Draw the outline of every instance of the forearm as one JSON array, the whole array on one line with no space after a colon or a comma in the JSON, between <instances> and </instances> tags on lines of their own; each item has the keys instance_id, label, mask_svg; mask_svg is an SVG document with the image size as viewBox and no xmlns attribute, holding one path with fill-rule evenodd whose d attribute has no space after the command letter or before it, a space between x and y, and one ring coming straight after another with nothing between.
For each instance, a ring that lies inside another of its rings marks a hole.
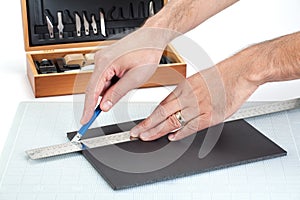
<instances>
[{"instance_id":1,"label":"forearm","mask_svg":"<svg viewBox=\"0 0 300 200\"><path fill-rule=\"evenodd\" d=\"M161 50L165 49L166 45L171 41L182 34L190 30L212 16L239 0L172 0L164 6L158 13L148 19L145 23L140 29L129 35L124 38L118 43L118 47L116 50L121 54L129 49L137 49L144 48L152 49ZM129 41L136 41L134 42L127 42Z\"/></svg>"},{"instance_id":2,"label":"forearm","mask_svg":"<svg viewBox=\"0 0 300 200\"><path fill-rule=\"evenodd\" d=\"M173 31L181 33L184 33L192 29L206 20L212 16L238 1L239 0L171 0L162 10L152 17L148 19L144 26L145 27L163 28L172 30Z\"/></svg>"},{"instance_id":3,"label":"forearm","mask_svg":"<svg viewBox=\"0 0 300 200\"><path fill-rule=\"evenodd\" d=\"M241 106L243 102L247 100L254 91L261 85L268 82L292 80L293 79L300 79L300 32L267 41L254 45L253 45L226 59L216 65L217 70L220 75L226 96L226 118L235 112L237 108Z\"/></svg>"},{"instance_id":4,"label":"forearm","mask_svg":"<svg viewBox=\"0 0 300 200\"><path fill-rule=\"evenodd\" d=\"M242 61L249 64L244 66L249 69L243 69L244 73L243 74L248 80L258 85L263 84L267 82L282 81L291 80L300 78L300 31L295 33L284 36L268 41L255 45L241 52L241 58L246 60Z\"/></svg>"}]
</instances>

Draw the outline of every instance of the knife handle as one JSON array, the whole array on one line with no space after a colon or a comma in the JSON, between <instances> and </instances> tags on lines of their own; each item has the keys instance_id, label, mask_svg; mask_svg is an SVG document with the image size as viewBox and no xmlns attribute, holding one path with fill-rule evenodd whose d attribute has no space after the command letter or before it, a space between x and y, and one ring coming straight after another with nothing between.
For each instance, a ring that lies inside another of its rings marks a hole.
<instances>
[{"instance_id":1,"label":"knife handle","mask_svg":"<svg viewBox=\"0 0 300 200\"><path fill-rule=\"evenodd\" d=\"M91 119L88 121L90 122L88 122L82 126L78 132L80 134L82 135L80 136L83 136L91 125L95 120L101 112L102 110L100 108L100 103L95 110L93 115Z\"/></svg>"}]
</instances>

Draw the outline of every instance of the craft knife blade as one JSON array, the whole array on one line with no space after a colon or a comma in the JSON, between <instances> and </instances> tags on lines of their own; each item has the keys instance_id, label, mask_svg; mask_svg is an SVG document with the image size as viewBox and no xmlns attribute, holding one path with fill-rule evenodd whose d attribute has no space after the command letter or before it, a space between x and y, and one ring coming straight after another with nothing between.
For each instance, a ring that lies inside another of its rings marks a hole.
<instances>
[{"instance_id":1,"label":"craft knife blade","mask_svg":"<svg viewBox=\"0 0 300 200\"><path fill-rule=\"evenodd\" d=\"M72 142L79 142L79 141L86 132L91 125L99 115L101 113L100 104L96 107L96 108L94 112L92 117L91 118L86 124L84 124L73 138L71 141Z\"/></svg>"},{"instance_id":2,"label":"craft knife blade","mask_svg":"<svg viewBox=\"0 0 300 200\"><path fill-rule=\"evenodd\" d=\"M62 19L62 12L57 12L58 22L58 26L57 27L59 31L59 38L63 38L63 31L64 27Z\"/></svg>"},{"instance_id":3,"label":"craft knife blade","mask_svg":"<svg viewBox=\"0 0 300 200\"><path fill-rule=\"evenodd\" d=\"M154 14L154 6L153 1L150 1L149 4L149 17L153 16Z\"/></svg>"},{"instance_id":4,"label":"craft knife blade","mask_svg":"<svg viewBox=\"0 0 300 200\"><path fill-rule=\"evenodd\" d=\"M50 38L54 38L53 27L53 25L49 17L47 15L46 18L49 34L50 36Z\"/></svg>"},{"instance_id":5,"label":"craft knife blade","mask_svg":"<svg viewBox=\"0 0 300 200\"><path fill-rule=\"evenodd\" d=\"M53 156L55 155L59 155L80 151L86 148L84 144L82 143L81 139L82 137L87 131L90 126L95 120L99 115L101 113L100 104L96 107L96 108L90 120L80 128L80 129L72 139L71 142L65 143L66 144L61 144L35 149L30 150L26 151L30 158L35 159ZM88 142L87 145L89 144Z\"/></svg>"},{"instance_id":6,"label":"craft knife blade","mask_svg":"<svg viewBox=\"0 0 300 200\"><path fill-rule=\"evenodd\" d=\"M92 21L91 25L93 29L93 33L96 35L98 33L97 26L95 18L95 15L92 15Z\"/></svg>"},{"instance_id":7,"label":"craft knife blade","mask_svg":"<svg viewBox=\"0 0 300 200\"><path fill-rule=\"evenodd\" d=\"M105 18L102 10L100 10L100 23L101 33L105 38L106 36L106 31L105 22Z\"/></svg>"},{"instance_id":8,"label":"craft knife blade","mask_svg":"<svg viewBox=\"0 0 300 200\"><path fill-rule=\"evenodd\" d=\"M83 13L83 18L85 30L85 35L89 35L90 31L89 30L89 23L86 17L85 13Z\"/></svg>"},{"instance_id":9,"label":"craft knife blade","mask_svg":"<svg viewBox=\"0 0 300 200\"><path fill-rule=\"evenodd\" d=\"M75 14L76 27L77 35L79 38L81 35L81 20L78 14L76 13Z\"/></svg>"}]
</instances>

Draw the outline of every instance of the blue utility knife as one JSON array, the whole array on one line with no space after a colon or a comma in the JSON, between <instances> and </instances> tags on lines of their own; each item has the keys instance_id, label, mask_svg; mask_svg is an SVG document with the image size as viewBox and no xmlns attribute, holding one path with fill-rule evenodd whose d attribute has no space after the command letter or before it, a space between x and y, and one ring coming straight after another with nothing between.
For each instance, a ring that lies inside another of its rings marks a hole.
<instances>
[{"instance_id":1,"label":"blue utility knife","mask_svg":"<svg viewBox=\"0 0 300 200\"><path fill-rule=\"evenodd\" d=\"M98 117L102 110L100 108L100 103L96 108L92 117L86 124L84 124L73 138L71 141L72 142L79 142L84 134L85 134L88 129L95 120Z\"/></svg>"}]
</instances>

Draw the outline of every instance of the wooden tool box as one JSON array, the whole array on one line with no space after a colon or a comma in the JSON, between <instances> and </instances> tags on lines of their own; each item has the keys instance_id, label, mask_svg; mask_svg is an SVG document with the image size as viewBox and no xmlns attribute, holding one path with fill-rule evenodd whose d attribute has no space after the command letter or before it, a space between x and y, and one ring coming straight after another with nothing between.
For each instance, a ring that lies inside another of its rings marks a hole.
<instances>
[{"instance_id":1,"label":"wooden tool box","mask_svg":"<svg viewBox=\"0 0 300 200\"><path fill-rule=\"evenodd\" d=\"M85 54L97 51L102 46L106 46L111 44L127 34L135 30L142 25L149 16L149 6L151 3L153 7L152 12L157 13L167 2L167 0L62 0L21 0L25 47L27 62L27 74L34 93L35 97L40 97L62 95L84 93L86 86L93 71L62 72L42 74L38 72L35 62L40 62L44 59L55 59L59 57L63 57L68 54L73 54L78 53ZM172 46L168 45L164 53L173 63L167 64L161 64L153 76L141 87L148 87L178 84L186 75L186 65L183 60L178 54ZM59 22L58 12L62 14L63 31L60 36L58 25L62 22ZM102 18L100 13L103 13L105 29L105 35L101 34L101 22ZM89 35L85 34L84 15L89 24ZM53 35L49 32L47 18L50 20L53 26ZM79 32L77 31L79 26L76 23L76 14L80 17L81 23L81 27ZM97 34L95 34L92 25L92 21L96 22Z\"/></svg>"}]
</instances>

